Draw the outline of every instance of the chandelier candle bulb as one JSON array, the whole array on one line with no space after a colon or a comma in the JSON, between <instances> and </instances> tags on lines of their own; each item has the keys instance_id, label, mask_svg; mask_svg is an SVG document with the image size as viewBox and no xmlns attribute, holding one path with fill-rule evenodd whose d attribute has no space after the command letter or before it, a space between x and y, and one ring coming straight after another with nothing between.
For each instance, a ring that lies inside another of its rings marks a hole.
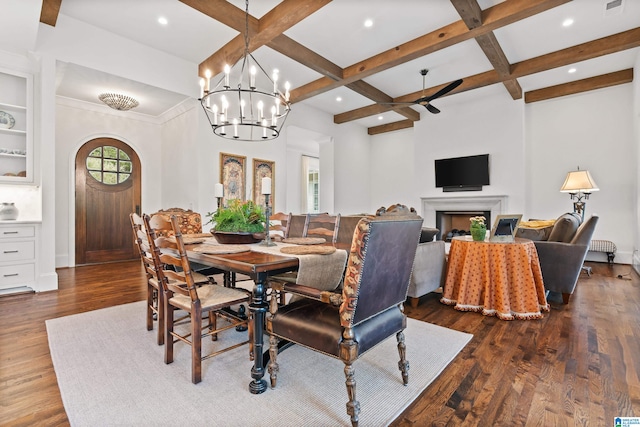
<instances>
[{"instance_id":1,"label":"chandelier candle bulb","mask_svg":"<svg viewBox=\"0 0 640 427\"><path fill-rule=\"evenodd\" d=\"M274 105L271 110L272 116L272 127L275 127L277 122L276 109L276 108Z\"/></svg>"},{"instance_id":2,"label":"chandelier candle bulb","mask_svg":"<svg viewBox=\"0 0 640 427\"><path fill-rule=\"evenodd\" d=\"M263 133L262 138L265 139L267 138L267 123L266 119L263 119L262 122Z\"/></svg>"},{"instance_id":3,"label":"chandelier candle bulb","mask_svg":"<svg viewBox=\"0 0 640 427\"><path fill-rule=\"evenodd\" d=\"M217 198L222 198L224 195L224 189L223 184L219 183L216 183L214 187L214 196Z\"/></svg>"},{"instance_id":4,"label":"chandelier candle bulb","mask_svg":"<svg viewBox=\"0 0 640 427\"><path fill-rule=\"evenodd\" d=\"M244 119L245 117L245 106L246 104L244 99L240 101L241 115L241 119Z\"/></svg>"},{"instance_id":5,"label":"chandelier candle bulb","mask_svg":"<svg viewBox=\"0 0 640 427\"><path fill-rule=\"evenodd\" d=\"M274 85L273 89L273 93L276 94L278 93L277 85L278 77L278 70L274 70L273 75L273 81Z\"/></svg>"},{"instance_id":6,"label":"chandelier candle bulb","mask_svg":"<svg viewBox=\"0 0 640 427\"><path fill-rule=\"evenodd\" d=\"M263 101L259 101L257 105L258 105L258 115L260 120L264 119L263 108L264 106Z\"/></svg>"},{"instance_id":7,"label":"chandelier candle bulb","mask_svg":"<svg viewBox=\"0 0 640 427\"><path fill-rule=\"evenodd\" d=\"M255 90L256 88L255 80L256 78L256 67L254 66L252 66L250 70L250 89Z\"/></svg>"},{"instance_id":8,"label":"chandelier candle bulb","mask_svg":"<svg viewBox=\"0 0 640 427\"><path fill-rule=\"evenodd\" d=\"M234 127L234 138L238 138L238 119L234 119L233 121Z\"/></svg>"},{"instance_id":9,"label":"chandelier candle bulb","mask_svg":"<svg viewBox=\"0 0 640 427\"><path fill-rule=\"evenodd\" d=\"M201 100L204 96L205 81L204 78L201 78L199 82L200 88L200 98Z\"/></svg>"},{"instance_id":10,"label":"chandelier candle bulb","mask_svg":"<svg viewBox=\"0 0 640 427\"><path fill-rule=\"evenodd\" d=\"M210 80L212 76L212 72L208 69L205 71L206 83L206 90L208 93L211 89L210 82Z\"/></svg>"},{"instance_id":11,"label":"chandelier candle bulb","mask_svg":"<svg viewBox=\"0 0 640 427\"><path fill-rule=\"evenodd\" d=\"M225 88L229 88L230 86L230 85L229 81L231 68L230 67L227 63L224 67L224 73L225 75L224 80L224 84Z\"/></svg>"},{"instance_id":12,"label":"chandelier candle bulb","mask_svg":"<svg viewBox=\"0 0 640 427\"><path fill-rule=\"evenodd\" d=\"M212 108L213 113L214 125L217 125L218 123L218 108L217 104L214 104ZM208 101L208 98L207 99Z\"/></svg>"},{"instance_id":13,"label":"chandelier candle bulb","mask_svg":"<svg viewBox=\"0 0 640 427\"><path fill-rule=\"evenodd\" d=\"M271 178L267 177L263 177L262 180L262 194L265 195L270 195L271 193Z\"/></svg>"}]
</instances>

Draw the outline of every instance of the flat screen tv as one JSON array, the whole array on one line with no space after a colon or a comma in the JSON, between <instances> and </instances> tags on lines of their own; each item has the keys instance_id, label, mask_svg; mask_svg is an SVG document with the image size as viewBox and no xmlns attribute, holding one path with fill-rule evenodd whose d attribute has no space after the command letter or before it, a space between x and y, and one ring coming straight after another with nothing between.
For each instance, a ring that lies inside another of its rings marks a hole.
<instances>
[{"instance_id":1,"label":"flat screen tv","mask_svg":"<svg viewBox=\"0 0 640 427\"><path fill-rule=\"evenodd\" d=\"M435 159L435 177L436 187L441 188L445 191L480 191L483 185L489 185L489 154L478 155L454 158L440 159Z\"/></svg>"}]
</instances>

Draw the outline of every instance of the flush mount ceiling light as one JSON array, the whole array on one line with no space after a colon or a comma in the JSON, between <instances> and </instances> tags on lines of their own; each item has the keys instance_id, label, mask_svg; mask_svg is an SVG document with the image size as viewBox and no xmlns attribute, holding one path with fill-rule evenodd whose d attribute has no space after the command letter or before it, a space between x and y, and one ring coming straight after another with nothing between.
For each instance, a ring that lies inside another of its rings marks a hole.
<instances>
[{"instance_id":1,"label":"flush mount ceiling light","mask_svg":"<svg viewBox=\"0 0 640 427\"><path fill-rule=\"evenodd\" d=\"M111 108L121 111L126 111L134 108L138 106L139 102L135 99L131 97L125 95L113 93L103 93L98 96L99 100L101 101Z\"/></svg>"},{"instance_id":2,"label":"flush mount ceiling light","mask_svg":"<svg viewBox=\"0 0 640 427\"><path fill-rule=\"evenodd\" d=\"M243 59L232 67L225 65L222 77L216 86L211 89L210 80L212 75L210 70L206 71L205 78L200 78L201 95L200 100L215 135L229 139L243 141L264 141L277 138L287 116L290 111L289 92L289 82L284 83L285 93L280 92L278 88L278 71L274 70L271 78L249 51L249 19L248 0L246 0L245 25L245 49Z\"/></svg>"}]
</instances>

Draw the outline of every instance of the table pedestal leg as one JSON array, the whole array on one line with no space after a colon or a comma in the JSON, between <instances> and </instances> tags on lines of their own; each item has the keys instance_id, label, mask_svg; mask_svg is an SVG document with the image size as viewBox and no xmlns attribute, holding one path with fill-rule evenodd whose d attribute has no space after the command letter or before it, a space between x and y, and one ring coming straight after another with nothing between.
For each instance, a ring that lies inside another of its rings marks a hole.
<instances>
[{"instance_id":1,"label":"table pedestal leg","mask_svg":"<svg viewBox=\"0 0 640 427\"><path fill-rule=\"evenodd\" d=\"M267 382L262 379L265 373L263 358L263 334L266 314L268 307L266 300L265 284L266 274L258 274L255 280L255 285L253 289L253 300L249 307L253 314L254 329L253 327L254 338L254 365L251 371L251 375L253 379L249 385L249 391L253 394L260 394L267 390Z\"/></svg>"}]
</instances>

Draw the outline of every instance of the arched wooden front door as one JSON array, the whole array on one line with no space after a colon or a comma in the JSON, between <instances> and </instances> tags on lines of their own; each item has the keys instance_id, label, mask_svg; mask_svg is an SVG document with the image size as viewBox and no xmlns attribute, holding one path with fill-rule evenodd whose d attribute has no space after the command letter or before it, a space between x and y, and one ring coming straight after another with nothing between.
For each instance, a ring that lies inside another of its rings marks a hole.
<instances>
[{"instance_id":1,"label":"arched wooden front door","mask_svg":"<svg viewBox=\"0 0 640 427\"><path fill-rule=\"evenodd\" d=\"M129 218L131 212L140 212L141 188L141 175L139 158L133 149L122 141L110 138L98 138L90 141L81 147L76 156L75 167L75 265L99 263L135 259L137 254L133 244L132 231Z\"/></svg>"}]
</instances>

